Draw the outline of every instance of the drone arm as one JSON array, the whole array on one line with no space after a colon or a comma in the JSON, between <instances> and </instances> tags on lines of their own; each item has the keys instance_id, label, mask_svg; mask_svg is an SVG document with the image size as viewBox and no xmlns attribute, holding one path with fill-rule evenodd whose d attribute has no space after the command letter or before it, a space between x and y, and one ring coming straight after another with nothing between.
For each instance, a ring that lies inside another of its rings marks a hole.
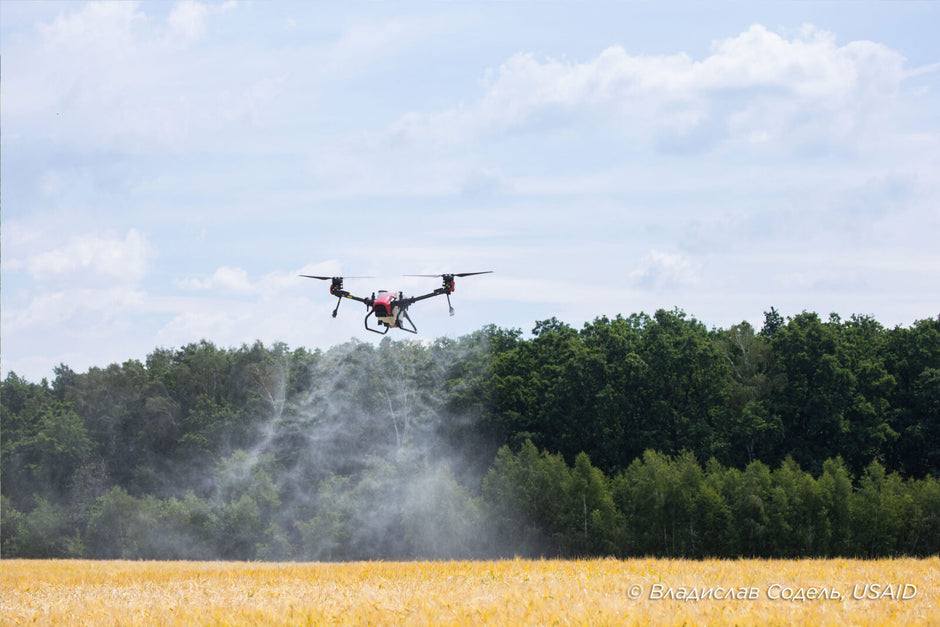
<instances>
[{"instance_id":1,"label":"drone arm","mask_svg":"<svg viewBox=\"0 0 940 627\"><path fill-rule=\"evenodd\" d=\"M338 298L337 304L332 313L332 317L336 318L340 302L341 304L343 298L347 298L353 300L364 303L370 308L375 299L359 297L341 289L332 289L331 293Z\"/></svg>"},{"instance_id":2,"label":"drone arm","mask_svg":"<svg viewBox=\"0 0 940 627\"><path fill-rule=\"evenodd\" d=\"M447 273L439 275L410 275L413 276L440 276L443 280L443 286L430 293L419 296L413 297L409 300L408 304L436 296L446 295L450 314L452 317L455 313L450 300L450 294L454 291L455 287L454 281L455 277L461 277L492 273L492 271L483 271L481 272L459 273Z\"/></svg>"},{"instance_id":3,"label":"drone arm","mask_svg":"<svg viewBox=\"0 0 940 627\"><path fill-rule=\"evenodd\" d=\"M452 283L450 286L440 287L430 293L405 299L408 305L418 301L423 300L437 296L444 295L447 297L448 306L450 315L454 315L454 310L450 301L450 294L453 290Z\"/></svg>"},{"instance_id":4,"label":"drone arm","mask_svg":"<svg viewBox=\"0 0 940 627\"><path fill-rule=\"evenodd\" d=\"M346 298L360 302L370 306L374 303L374 298L361 297L350 294L348 292L344 292L341 294L337 294L341 299Z\"/></svg>"},{"instance_id":5,"label":"drone arm","mask_svg":"<svg viewBox=\"0 0 940 627\"><path fill-rule=\"evenodd\" d=\"M432 292L418 296L408 297L402 300L409 305L416 302L437 296L442 295L449 295L450 291L444 288L438 288Z\"/></svg>"}]
</instances>

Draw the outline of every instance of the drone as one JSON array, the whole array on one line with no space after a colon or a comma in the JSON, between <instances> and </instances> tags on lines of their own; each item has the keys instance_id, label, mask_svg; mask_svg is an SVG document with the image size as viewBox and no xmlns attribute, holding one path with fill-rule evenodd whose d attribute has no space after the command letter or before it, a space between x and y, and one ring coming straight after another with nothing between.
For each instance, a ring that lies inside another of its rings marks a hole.
<instances>
[{"instance_id":1,"label":"drone","mask_svg":"<svg viewBox=\"0 0 940 627\"><path fill-rule=\"evenodd\" d=\"M493 271L421 275L405 275L415 277L440 277L444 280L442 286L426 294L406 297L401 291L395 293L384 290L374 291L370 297L355 296L343 288L344 278L301 274L300 277L331 281L330 294L338 298L336 306L332 312L332 317L336 317L343 298L351 299L365 304L367 311L364 321L365 328L369 331L383 335L393 328L416 334L417 330L407 311L410 306L417 302L441 295L446 295L450 316L455 313L450 300L450 295L455 289L455 277L463 277L491 273ZM374 317L377 325L371 327L369 323L370 317ZM349 279L373 278L371 277L345 277Z\"/></svg>"}]
</instances>

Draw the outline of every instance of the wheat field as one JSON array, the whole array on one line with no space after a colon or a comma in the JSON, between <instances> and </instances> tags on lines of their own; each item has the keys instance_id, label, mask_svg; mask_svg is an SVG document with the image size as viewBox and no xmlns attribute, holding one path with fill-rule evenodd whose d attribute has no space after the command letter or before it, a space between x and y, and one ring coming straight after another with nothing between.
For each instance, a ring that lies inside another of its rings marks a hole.
<instances>
[{"instance_id":1,"label":"wheat field","mask_svg":"<svg viewBox=\"0 0 940 627\"><path fill-rule=\"evenodd\" d=\"M940 558L925 559L855 560L702 560L629 559L315 563L157 562L59 560L4 560L0 565L0 616L4 625L35 624L115 625L380 624L445 625L485 624L574 625L794 625L940 625Z\"/></svg>"}]
</instances>

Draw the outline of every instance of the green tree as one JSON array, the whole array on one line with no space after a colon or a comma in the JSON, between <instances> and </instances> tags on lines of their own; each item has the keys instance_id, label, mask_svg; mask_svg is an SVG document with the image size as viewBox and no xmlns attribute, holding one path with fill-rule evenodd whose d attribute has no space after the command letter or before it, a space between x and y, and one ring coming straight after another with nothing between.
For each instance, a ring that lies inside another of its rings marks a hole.
<instances>
[{"instance_id":1,"label":"green tree","mask_svg":"<svg viewBox=\"0 0 940 627\"><path fill-rule=\"evenodd\" d=\"M697 491L694 496L693 509L693 518L697 532L695 557L723 557L735 554L735 542L734 523L731 509L722 492L723 477L726 471L713 457L705 466L704 475Z\"/></svg>"},{"instance_id":2,"label":"green tree","mask_svg":"<svg viewBox=\"0 0 940 627\"><path fill-rule=\"evenodd\" d=\"M757 460L747 465L743 472L731 468L722 476L722 494L731 509L732 527L735 538L731 555L760 557L768 555L769 525L768 504L772 485L771 472L767 465Z\"/></svg>"},{"instance_id":3,"label":"green tree","mask_svg":"<svg viewBox=\"0 0 940 627\"><path fill-rule=\"evenodd\" d=\"M857 556L876 557L894 556L900 554L901 539L904 529L912 519L913 511L911 496L897 473L888 473L882 464L875 460L866 468L859 481L859 485L850 502L850 514L852 522L853 551Z\"/></svg>"},{"instance_id":4,"label":"green tree","mask_svg":"<svg viewBox=\"0 0 940 627\"><path fill-rule=\"evenodd\" d=\"M828 459L823 464L823 470L817 481L821 500L826 510L829 530L828 539L828 545L820 543L820 554L831 556L847 556L852 554L852 534L851 503L853 491L853 484L852 477L842 459L837 457Z\"/></svg>"},{"instance_id":5,"label":"green tree","mask_svg":"<svg viewBox=\"0 0 940 627\"><path fill-rule=\"evenodd\" d=\"M556 554L559 549L554 525L559 519L564 503L558 496L563 493L563 488L570 475L570 470L560 455L539 451L531 440L526 440L517 454L506 445L498 451L493 466L483 479L483 497L490 506L495 529L494 534L503 541L497 550L528 554Z\"/></svg>"},{"instance_id":6,"label":"green tree","mask_svg":"<svg viewBox=\"0 0 940 627\"><path fill-rule=\"evenodd\" d=\"M869 316L854 315L842 324L838 356L851 372L853 385L848 397L845 414L849 424L848 436L843 444L842 454L847 455L850 464L858 468L875 458L885 462L887 449L897 439L898 434L892 425L893 415L890 405L890 397L896 385L896 378L887 371L885 360L886 333L882 325Z\"/></svg>"},{"instance_id":7,"label":"green tree","mask_svg":"<svg viewBox=\"0 0 940 627\"><path fill-rule=\"evenodd\" d=\"M217 526L215 533L217 555L222 559L251 560L255 558L258 545L262 541L266 527L262 510L255 499L249 494L242 494L233 498L218 509L217 518Z\"/></svg>"},{"instance_id":8,"label":"green tree","mask_svg":"<svg viewBox=\"0 0 940 627\"><path fill-rule=\"evenodd\" d=\"M882 351L883 340L881 327L869 318L855 317L844 324L836 315L824 324L817 315L803 312L777 331L772 340L775 361L786 383L773 395L772 412L780 417L783 426L786 454L791 454L800 465L818 474L823 460L840 454L853 470L858 470L875 456L879 455L896 435L890 424L888 395L895 381L885 370Z\"/></svg>"},{"instance_id":9,"label":"green tree","mask_svg":"<svg viewBox=\"0 0 940 627\"><path fill-rule=\"evenodd\" d=\"M727 401L727 419L724 423L722 439L727 448L722 457L737 466L743 466L758 459L770 459L781 438L783 426L778 416L773 415L768 407L768 399L781 382L774 369L770 344L765 340L764 335L757 335L749 323L745 321L718 335L717 340L727 367L729 386Z\"/></svg>"},{"instance_id":10,"label":"green tree","mask_svg":"<svg viewBox=\"0 0 940 627\"><path fill-rule=\"evenodd\" d=\"M581 453L576 457L574 466L563 482L561 496L564 500L565 506L558 513L554 524L556 537L566 553L577 555L615 555L620 548L623 523L612 496L608 479L600 469L593 466L587 454Z\"/></svg>"},{"instance_id":11,"label":"green tree","mask_svg":"<svg viewBox=\"0 0 940 627\"><path fill-rule=\"evenodd\" d=\"M689 557L704 554L702 531L698 514L703 504L697 497L703 482L703 471L691 452L685 451L675 458L650 450L614 479L613 493L615 502L625 518L629 551L634 554L649 554L674 557Z\"/></svg>"},{"instance_id":12,"label":"green tree","mask_svg":"<svg viewBox=\"0 0 940 627\"><path fill-rule=\"evenodd\" d=\"M35 468L37 453L32 445L40 428L41 416L55 406L53 394L46 381L39 385L31 383L11 372L3 381L0 393L0 469L2 473L2 492L14 505L24 509L30 506L32 496L37 490L36 479L31 472L27 472L26 466L31 465ZM47 485L37 486L41 490L49 489ZM40 474L47 475L50 471L43 469Z\"/></svg>"},{"instance_id":13,"label":"green tree","mask_svg":"<svg viewBox=\"0 0 940 627\"><path fill-rule=\"evenodd\" d=\"M811 556L823 553L828 545L831 531L825 503L816 481L810 474L803 471L789 455L778 468L772 472L772 481L767 510L768 515L770 550L773 556L790 558Z\"/></svg>"},{"instance_id":14,"label":"green tree","mask_svg":"<svg viewBox=\"0 0 940 627\"><path fill-rule=\"evenodd\" d=\"M720 421L727 392L727 381L722 364L723 356L704 325L694 319L686 319L684 312L659 310L643 333L640 356L650 369L648 380L649 393L652 403L645 418L659 426L659 440L653 448L671 454L677 454L685 448L704 458L710 457L721 445L717 438L716 424Z\"/></svg>"},{"instance_id":15,"label":"green tree","mask_svg":"<svg viewBox=\"0 0 940 627\"><path fill-rule=\"evenodd\" d=\"M650 374L649 367L639 354L641 333L650 318L640 315L628 319L618 316L612 320L605 317L596 318L593 323L585 325L580 334L582 345L580 371L591 374L590 387L585 387L581 402L586 434L584 450L589 453L599 468L611 473L626 467L656 439L656 428L646 418L650 400L647 378Z\"/></svg>"},{"instance_id":16,"label":"green tree","mask_svg":"<svg viewBox=\"0 0 940 627\"><path fill-rule=\"evenodd\" d=\"M771 307L770 311L764 313L764 324L760 333L765 339L770 340L774 337L778 330L786 324L784 319L775 308Z\"/></svg>"},{"instance_id":17,"label":"green tree","mask_svg":"<svg viewBox=\"0 0 940 627\"><path fill-rule=\"evenodd\" d=\"M35 506L28 514L20 513L5 496L0 504L2 519L0 526L2 530L2 545L3 557L40 558L64 558L83 557L84 546L73 524L69 521L67 509L40 496L35 496Z\"/></svg>"},{"instance_id":18,"label":"green tree","mask_svg":"<svg viewBox=\"0 0 940 627\"><path fill-rule=\"evenodd\" d=\"M351 531L353 510L350 498L352 491L352 483L349 477L333 476L321 482L317 491L317 513L310 520L297 522L296 526L301 535L304 558L311 560L335 560L353 557L347 552L352 535Z\"/></svg>"},{"instance_id":19,"label":"green tree","mask_svg":"<svg viewBox=\"0 0 940 627\"><path fill-rule=\"evenodd\" d=\"M940 480L934 477L929 476L921 480L908 479L907 483L911 498L912 516L907 527L906 535L903 539L902 553L925 556L936 555L940 546Z\"/></svg>"},{"instance_id":20,"label":"green tree","mask_svg":"<svg viewBox=\"0 0 940 627\"><path fill-rule=\"evenodd\" d=\"M23 469L28 474L30 482L38 482L49 494L61 499L69 490L71 481L76 471L86 459L93 447L81 418L76 414L69 403L55 402L41 408L36 416L38 423L35 433L21 441L21 453L25 461Z\"/></svg>"},{"instance_id":21,"label":"green tree","mask_svg":"<svg viewBox=\"0 0 940 627\"><path fill-rule=\"evenodd\" d=\"M91 509L86 533L88 550L92 557L108 559L138 559L142 557L141 546L158 526L147 523L148 516L142 509L141 501L130 495L124 488L117 486L98 499Z\"/></svg>"},{"instance_id":22,"label":"green tree","mask_svg":"<svg viewBox=\"0 0 940 627\"><path fill-rule=\"evenodd\" d=\"M442 370L439 386L443 392L439 411L449 418L437 423L437 431L444 444L459 452L467 470L477 477L482 477L490 465L499 447L506 442L506 433L497 417L498 412L495 399L494 363L498 355L513 348L518 342L520 331L501 329L493 325L489 325L456 341L440 337L430 348L430 358ZM478 486L474 486L474 491L478 493Z\"/></svg>"},{"instance_id":23,"label":"green tree","mask_svg":"<svg viewBox=\"0 0 940 627\"><path fill-rule=\"evenodd\" d=\"M940 476L940 318L917 321L911 328L897 327L887 333L885 368L896 381L889 398L893 418L892 423L898 434L897 440L890 445L887 457L890 467L901 471L910 476L923 477L929 474L935 477Z\"/></svg>"}]
</instances>

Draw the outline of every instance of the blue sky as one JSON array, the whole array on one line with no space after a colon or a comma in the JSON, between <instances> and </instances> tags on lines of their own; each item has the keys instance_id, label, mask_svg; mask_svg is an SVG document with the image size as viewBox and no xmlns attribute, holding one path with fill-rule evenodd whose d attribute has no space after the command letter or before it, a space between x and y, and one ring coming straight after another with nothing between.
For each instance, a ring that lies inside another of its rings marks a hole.
<instances>
[{"instance_id":1,"label":"blue sky","mask_svg":"<svg viewBox=\"0 0 940 627\"><path fill-rule=\"evenodd\" d=\"M362 328L363 306L347 300L334 320L327 284L297 277L298 273L377 276L346 284L363 295L380 288L425 293L439 284L403 274L494 270L495 274L458 280L452 319L442 298L420 303L411 311L422 337L459 336L490 323L525 330L552 315L577 327L597 317L679 307L712 328L747 320L759 328L765 310L871 315L889 327L940 315L940 42L940 2L430 2L378 3L236 2L46 3L1 1L0 62L2 69L0 228L0 337L3 369L37 381L63 361L78 372L206 338L220 346L282 341L293 347L326 348L353 338L376 340Z\"/></svg>"}]
</instances>

